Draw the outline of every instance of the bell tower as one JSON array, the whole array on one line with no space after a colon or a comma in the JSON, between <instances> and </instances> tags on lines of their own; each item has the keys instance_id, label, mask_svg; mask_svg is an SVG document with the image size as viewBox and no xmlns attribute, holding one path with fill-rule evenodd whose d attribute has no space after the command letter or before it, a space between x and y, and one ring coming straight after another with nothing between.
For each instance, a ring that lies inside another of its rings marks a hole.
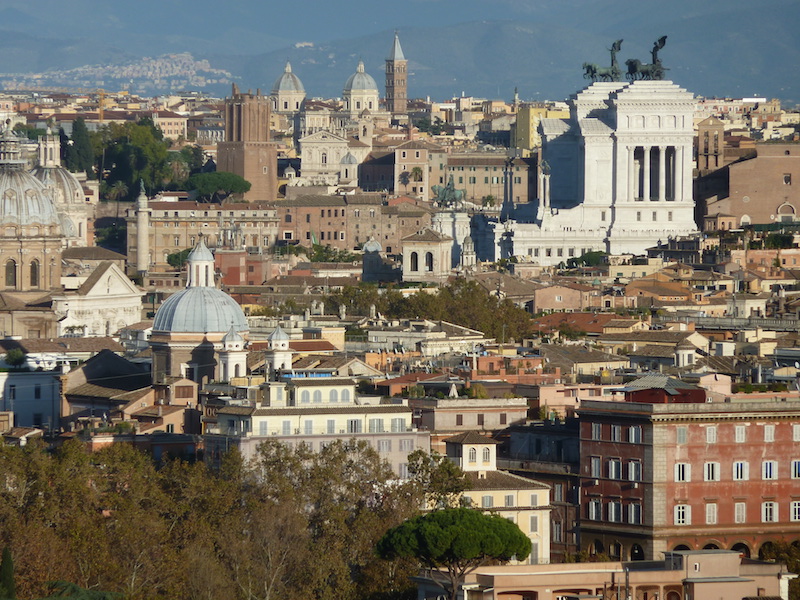
<instances>
[{"instance_id":1,"label":"bell tower","mask_svg":"<svg viewBox=\"0 0 800 600\"><path fill-rule=\"evenodd\" d=\"M402 50L397 32L395 32L393 44L389 56L385 61L386 85L386 101L387 109L393 116L406 115L408 104L407 91L407 62Z\"/></svg>"}]
</instances>

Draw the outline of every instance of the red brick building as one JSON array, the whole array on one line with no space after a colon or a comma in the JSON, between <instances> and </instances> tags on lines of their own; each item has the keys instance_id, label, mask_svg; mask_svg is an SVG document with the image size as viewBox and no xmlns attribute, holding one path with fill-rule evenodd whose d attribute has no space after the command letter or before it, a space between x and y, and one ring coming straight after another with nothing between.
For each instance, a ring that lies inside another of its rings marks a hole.
<instances>
[{"instance_id":1,"label":"red brick building","mask_svg":"<svg viewBox=\"0 0 800 600\"><path fill-rule=\"evenodd\" d=\"M722 402L706 402L704 390L665 376L650 375L626 389L626 401L583 401L580 408L581 484L581 545L586 551L629 559L652 559L669 550L729 549L755 557L766 543L778 540L794 542L800 539L800 397L736 400L735 395Z\"/></svg>"}]
</instances>

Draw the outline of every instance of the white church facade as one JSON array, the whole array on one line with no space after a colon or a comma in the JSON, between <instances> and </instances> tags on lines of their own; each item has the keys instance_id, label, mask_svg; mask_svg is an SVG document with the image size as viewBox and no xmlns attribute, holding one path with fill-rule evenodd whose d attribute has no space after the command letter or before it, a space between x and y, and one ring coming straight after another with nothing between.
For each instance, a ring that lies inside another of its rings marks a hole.
<instances>
[{"instance_id":1,"label":"white church facade","mask_svg":"<svg viewBox=\"0 0 800 600\"><path fill-rule=\"evenodd\" d=\"M633 82L596 82L575 95L570 101L570 119L543 119L540 125L542 144L538 173L538 205L517 205L511 218L494 226L473 224L473 232L492 236L495 240L482 240L484 247L497 248L497 258L514 256L545 266L557 265L590 251L603 251L612 254L644 254L647 248L668 237L686 235L696 231L692 193L693 95L672 82L663 80L640 80Z\"/></svg>"}]
</instances>

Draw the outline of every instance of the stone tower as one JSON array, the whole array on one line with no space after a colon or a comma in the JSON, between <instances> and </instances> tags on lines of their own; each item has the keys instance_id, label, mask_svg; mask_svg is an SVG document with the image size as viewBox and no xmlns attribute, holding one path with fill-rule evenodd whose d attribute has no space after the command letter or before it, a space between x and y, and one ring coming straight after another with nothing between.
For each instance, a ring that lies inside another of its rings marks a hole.
<instances>
[{"instance_id":1,"label":"stone tower","mask_svg":"<svg viewBox=\"0 0 800 600\"><path fill-rule=\"evenodd\" d=\"M393 44L389 56L385 61L386 65L385 69L386 77L386 99L387 109L394 116L407 114L407 61L404 56L399 40L397 32L395 32Z\"/></svg>"},{"instance_id":2,"label":"stone tower","mask_svg":"<svg viewBox=\"0 0 800 600\"><path fill-rule=\"evenodd\" d=\"M245 201L274 201L277 196L277 148L270 140L270 99L257 90L255 94L240 92L237 85L233 84L231 97L225 99L225 141L218 145L217 170L237 174L251 183L251 190L244 195Z\"/></svg>"},{"instance_id":3,"label":"stone tower","mask_svg":"<svg viewBox=\"0 0 800 600\"><path fill-rule=\"evenodd\" d=\"M149 237L150 233L149 222L152 211L149 207L148 199L142 182L139 197L138 195L137 201L136 217L137 223L137 243L136 258L137 272L142 275L149 270L150 260Z\"/></svg>"}]
</instances>

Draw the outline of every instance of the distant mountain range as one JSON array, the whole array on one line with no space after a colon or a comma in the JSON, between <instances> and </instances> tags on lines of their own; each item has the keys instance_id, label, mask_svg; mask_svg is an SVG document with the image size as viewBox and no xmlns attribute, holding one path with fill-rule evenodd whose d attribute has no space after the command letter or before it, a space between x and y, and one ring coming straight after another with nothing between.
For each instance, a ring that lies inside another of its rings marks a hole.
<instances>
[{"instance_id":1,"label":"distant mountain range","mask_svg":"<svg viewBox=\"0 0 800 600\"><path fill-rule=\"evenodd\" d=\"M561 2L529 2L537 8L514 20L502 20L503 12L486 10L491 20L433 25L421 10L416 25L400 29L401 42L409 65L409 94L413 97L449 98L461 94L510 99L517 87L523 100L562 99L586 85L581 66L583 62L609 64L609 48L615 39L624 39L618 59L636 58L649 63L652 43L663 34L669 37L660 55L669 78L695 94L707 96L753 96L778 97L791 106L800 103L800 35L800 2L796 0L765 0L757 5L738 1L701 3L674 0L655 11L653 3L630 0L565 0ZM339 96L345 81L361 58L383 92L383 62L389 51L393 33L390 28L364 28L375 32L332 40L287 44L287 39L274 36L255 44L252 31L244 31L240 42L216 38L203 44L200 31L164 36L155 32L117 31L113 43L84 35L56 37L19 9L0 10L0 73L37 73L68 70L87 65L120 65L170 52L190 52L196 60L207 59L211 68L229 72L242 88L269 90L289 59L310 96ZM210 84L209 91L222 95L229 92L229 85ZM419 2L419 6L434 7L438 2ZM166 91L153 86L151 93Z\"/></svg>"}]
</instances>

